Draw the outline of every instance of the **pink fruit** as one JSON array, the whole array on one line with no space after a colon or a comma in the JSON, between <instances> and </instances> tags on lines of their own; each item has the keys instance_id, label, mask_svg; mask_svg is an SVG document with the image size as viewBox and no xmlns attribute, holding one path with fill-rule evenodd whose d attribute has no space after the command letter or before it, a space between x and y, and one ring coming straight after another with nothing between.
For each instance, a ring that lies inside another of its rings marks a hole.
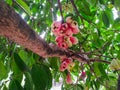
<instances>
[{"instance_id":1,"label":"pink fruit","mask_svg":"<svg viewBox=\"0 0 120 90\"><path fill-rule=\"evenodd\" d=\"M73 46L72 45L72 42L70 40L70 36L69 38L68 36L64 38L64 40L68 46L69 47Z\"/></svg>"},{"instance_id":2,"label":"pink fruit","mask_svg":"<svg viewBox=\"0 0 120 90\"><path fill-rule=\"evenodd\" d=\"M57 43L61 43L64 42L64 36L57 36L55 40Z\"/></svg>"},{"instance_id":3,"label":"pink fruit","mask_svg":"<svg viewBox=\"0 0 120 90\"><path fill-rule=\"evenodd\" d=\"M78 39L75 37L71 36L70 39L70 40L72 43L73 44L77 44L78 43Z\"/></svg>"},{"instance_id":4,"label":"pink fruit","mask_svg":"<svg viewBox=\"0 0 120 90\"><path fill-rule=\"evenodd\" d=\"M83 71L80 76L81 79L84 80L86 76L86 72Z\"/></svg>"},{"instance_id":5,"label":"pink fruit","mask_svg":"<svg viewBox=\"0 0 120 90\"><path fill-rule=\"evenodd\" d=\"M68 28L65 33L66 36L72 36L73 34L73 32L71 28Z\"/></svg>"},{"instance_id":6,"label":"pink fruit","mask_svg":"<svg viewBox=\"0 0 120 90\"><path fill-rule=\"evenodd\" d=\"M70 16L66 18L66 23L70 24L70 22L71 24L73 20L71 16Z\"/></svg>"},{"instance_id":7,"label":"pink fruit","mask_svg":"<svg viewBox=\"0 0 120 90\"><path fill-rule=\"evenodd\" d=\"M72 59L70 58L65 58L67 57L63 58L62 57L62 61L64 61L68 64L72 63Z\"/></svg>"},{"instance_id":8,"label":"pink fruit","mask_svg":"<svg viewBox=\"0 0 120 90\"><path fill-rule=\"evenodd\" d=\"M71 36L73 33L71 27L70 29L67 23L66 23L62 24L62 25L60 29L60 33L59 31L60 35L67 36Z\"/></svg>"},{"instance_id":9,"label":"pink fruit","mask_svg":"<svg viewBox=\"0 0 120 90\"><path fill-rule=\"evenodd\" d=\"M77 28L78 27L78 23L76 21L72 21L71 26L73 28Z\"/></svg>"},{"instance_id":10,"label":"pink fruit","mask_svg":"<svg viewBox=\"0 0 120 90\"><path fill-rule=\"evenodd\" d=\"M57 43L58 47L65 49L69 48L68 47L68 45L64 42L60 43Z\"/></svg>"},{"instance_id":11,"label":"pink fruit","mask_svg":"<svg viewBox=\"0 0 120 90\"><path fill-rule=\"evenodd\" d=\"M62 23L59 21L54 21L51 26L52 29L57 29L61 27Z\"/></svg>"},{"instance_id":12,"label":"pink fruit","mask_svg":"<svg viewBox=\"0 0 120 90\"><path fill-rule=\"evenodd\" d=\"M54 21L51 26L52 31L55 36L58 36L59 35L59 31L61 27L62 23L57 21Z\"/></svg>"},{"instance_id":13,"label":"pink fruit","mask_svg":"<svg viewBox=\"0 0 120 90\"><path fill-rule=\"evenodd\" d=\"M68 73L66 77L66 83L68 84L72 84L72 81L70 73Z\"/></svg>"},{"instance_id":14,"label":"pink fruit","mask_svg":"<svg viewBox=\"0 0 120 90\"><path fill-rule=\"evenodd\" d=\"M72 29L73 34L77 34L81 31L78 29L78 27Z\"/></svg>"},{"instance_id":15,"label":"pink fruit","mask_svg":"<svg viewBox=\"0 0 120 90\"><path fill-rule=\"evenodd\" d=\"M68 65L65 61L63 61L60 66L60 71L63 71L67 69Z\"/></svg>"}]
</instances>

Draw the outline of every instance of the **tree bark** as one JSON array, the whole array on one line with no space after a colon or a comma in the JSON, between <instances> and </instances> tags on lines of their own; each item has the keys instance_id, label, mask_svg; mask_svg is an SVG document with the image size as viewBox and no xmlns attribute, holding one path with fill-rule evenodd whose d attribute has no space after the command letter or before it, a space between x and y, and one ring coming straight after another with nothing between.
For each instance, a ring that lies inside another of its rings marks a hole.
<instances>
[{"instance_id":1,"label":"tree bark","mask_svg":"<svg viewBox=\"0 0 120 90\"><path fill-rule=\"evenodd\" d=\"M92 62L103 62L109 64L111 63L109 61L101 60L102 61L98 60L93 60L91 61L87 59L89 58L85 58L84 55L79 54L70 50L65 50L56 46L57 45L51 45L44 41L30 26L22 19L20 15L15 12L13 8L12 8L3 1L5 0L0 0L0 36L2 36L8 38L18 44L26 48L43 57L70 57L79 61L80 62L85 62L83 63Z\"/></svg>"},{"instance_id":2,"label":"tree bark","mask_svg":"<svg viewBox=\"0 0 120 90\"><path fill-rule=\"evenodd\" d=\"M80 55L76 54L73 52L68 51L60 48L56 46L52 46L48 44L40 37L39 36L33 29L32 31L32 28L28 25L27 24L20 16L20 15L15 12L13 8L12 8L8 5L2 0L0 0L0 36L6 37L20 45L26 48L27 48L37 54L43 57L70 57L74 59L76 59L81 62L86 62L86 59L84 58Z\"/></svg>"}]
</instances>

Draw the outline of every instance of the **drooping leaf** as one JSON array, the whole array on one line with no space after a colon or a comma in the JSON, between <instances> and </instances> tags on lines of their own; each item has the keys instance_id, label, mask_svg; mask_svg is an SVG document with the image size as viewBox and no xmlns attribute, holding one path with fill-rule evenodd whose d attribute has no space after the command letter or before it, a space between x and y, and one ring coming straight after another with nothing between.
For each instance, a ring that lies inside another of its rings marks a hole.
<instances>
[{"instance_id":1,"label":"drooping leaf","mask_svg":"<svg viewBox=\"0 0 120 90\"><path fill-rule=\"evenodd\" d=\"M99 69L99 63L95 62L93 66L95 72L98 77L102 76L101 75L101 73Z\"/></svg>"},{"instance_id":2,"label":"drooping leaf","mask_svg":"<svg viewBox=\"0 0 120 90\"><path fill-rule=\"evenodd\" d=\"M5 66L1 60L0 61L0 80L4 79L8 76L8 72Z\"/></svg>"},{"instance_id":3,"label":"drooping leaf","mask_svg":"<svg viewBox=\"0 0 120 90\"><path fill-rule=\"evenodd\" d=\"M52 84L51 85L52 81L52 80L49 69L45 66L43 65L38 65L34 64L31 70L31 74L33 82L35 86L36 90L42 90L49 89L50 88Z\"/></svg>"},{"instance_id":4,"label":"drooping leaf","mask_svg":"<svg viewBox=\"0 0 120 90\"><path fill-rule=\"evenodd\" d=\"M11 82L10 80L9 89L10 90L23 90L23 89L20 83L16 80L12 80Z\"/></svg>"},{"instance_id":5,"label":"drooping leaf","mask_svg":"<svg viewBox=\"0 0 120 90\"><path fill-rule=\"evenodd\" d=\"M100 62L98 65L99 71L100 71L102 76L104 76L107 80L108 78L107 74L105 70L106 69L104 69L102 64Z\"/></svg>"},{"instance_id":6,"label":"drooping leaf","mask_svg":"<svg viewBox=\"0 0 120 90\"><path fill-rule=\"evenodd\" d=\"M46 71L47 77L46 76L47 80L47 85L46 89L50 89L52 86L52 77L51 72L49 68L50 67L48 67L44 65L42 66L45 71Z\"/></svg>"},{"instance_id":7,"label":"drooping leaf","mask_svg":"<svg viewBox=\"0 0 120 90\"><path fill-rule=\"evenodd\" d=\"M105 12L107 16L109 19L109 23L112 24L113 24L114 20L114 18L113 11L111 9L107 8L106 8Z\"/></svg>"},{"instance_id":8,"label":"drooping leaf","mask_svg":"<svg viewBox=\"0 0 120 90\"><path fill-rule=\"evenodd\" d=\"M29 14L29 16L31 16L31 12L30 9L26 3L22 0L16 0L17 3L24 9L27 14Z\"/></svg>"},{"instance_id":9,"label":"drooping leaf","mask_svg":"<svg viewBox=\"0 0 120 90\"><path fill-rule=\"evenodd\" d=\"M35 61L33 57L33 54L27 52L23 50L20 50L18 54L19 54L20 58L24 61L27 66L31 67L32 65L33 63L34 65Z\"/></svg>"},{"instance_id":10,"label":"drooping leaf","mask_svg":"<svg viewBox=\"0 0 120 90\"><path fill-rule=\"evenodd\" d=\"M105 12L102 13L102 18L104 25L108 28L110 24L109 19L109 18Z\"/></svg>"},{"instance_id":11,"label":"drooping leaf","mask_svg":"<svg viewBox=\"0 0 120 90\"><path fill-rule=\"evenodd\" d=\"M52 68L56 70L58 70L57 59L58 58L49 58L50 66Z\"/></svg>"},{"instance_id":12,"label":"drooping leaf","mask_svg":"<svg viewBox=\"0 0 120 90\"><path fill-rule=\"evenodd\" d=\"M34 90L34 84L33 84L31 76L29 72L26 72L25 75L25 81L24 90Z\"/></svg>"},{"instance_id":13,"label":"drooping leaf","mask_svg":"<svg viewBox=\"0 0 120 90\"><path fill-rule=\"evenodd\" d=\"M16 64L21 71L24 72L28 71L29 70L25 63L24 63L20 57L16 52L14 55L14 59Z\"/></svg>"},{"instance_id":14,"label":"drooping leaf","mask_svg":"<svg viewBox=\"0 0 120 90\"><path fill-rule=\"evenodd\" d=\"M8 89L5 84L3 87L3 90L8 90Z\"/></svg>"},{"instance_id":15,"label":"drooping leaf","mask_svg":"<svg viewBox=\"0 0 120 90\"><path fill-rule=\"evenodd\" d=\"M80 84L76 84L78 85L75 85L70 89L75 90L83 90L84 89L82 85Z\"/></svg>"},{"instance_id":16,"label":"drooping leaf","mask_svg":"<svg viewBox=\"0 0 120 90\"><path fill-rule=\"evenodd\" d=\"M120 35L118 33L116 36L116 39L119 43L120 41Z\"/></svg>"},{"instance_id":17,"label":"drooping leaf","mask_svg":"<svg viewBox=\"0 0 120 90\"><path fill-rule=\"evenodd\" d=\"M112 28L119 29L120 29L120 18L116 18L114 21L113 26L112 24Z\"/></svg>"},{"instance_id":18,"label":"drooping leaf","mask_svg":"<svg viewBox=\"0 0 120 90\"><path fill-rule=\"evenodd\" d=\"M18 81L21 82L23 77L23 73L19 68L16 63L15 60L12 60L11 63L12 67L11 65L11 70L14 74L13 73L12 78L14 78Z\"/></svg>"}]
</instances>

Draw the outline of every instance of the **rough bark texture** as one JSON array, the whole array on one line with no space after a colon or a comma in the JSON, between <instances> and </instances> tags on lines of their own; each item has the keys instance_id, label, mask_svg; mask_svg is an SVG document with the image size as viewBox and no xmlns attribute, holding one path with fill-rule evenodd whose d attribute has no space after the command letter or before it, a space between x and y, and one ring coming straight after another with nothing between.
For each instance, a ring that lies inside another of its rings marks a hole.
<instances>
[{"instance_id":1,"label":"rough bark texture","mask_svg":"<svg viewBox=\"0 0 120 90\"><path fill-rule=\"evenodd\" d=\"M65 57L63 56L72 57L74 59L76 59L81 62L86 62L86 59L84 58L80 55L76 54L73 52L72 52L65 50L62 49L57 47L58 46L53 46L53 47L46 43L43 39L39 37L39 35L34 32L35 31L31 29L31 27L27 25L25 21L21 18L19 14L16 13L11 7L6 4L5 4L3 0L0 0L0 36L2 36L6 37L20 45L21 45L26 48L27 48L37 54L44 57Z\"/></svg>"},{"instance_id":2,"label":"rough bark texture","mask_svg":"<svg viewBox=\"0 0 120 90\"><path fill-rule=\"evenodd\" d=\"M11 40L24 47L27 48L37 54L43 57L70 57L77 60L81 62L86 62L84 63L91 62L103 62L109 64L111 63L109 61L101 60L88 60L88 58L85 58L84 55L82 55L78 53L68 50L65 50L60 48L55 45L50 45L48 44L40 37L39 36L33 29L32 31L32 28L28 25L27 24L21 17L21 16L14 11L14 9L13 9L4 2L4 0L0 0L0 36L2 36L10 39Z\"/></svg>"}]
</instances>

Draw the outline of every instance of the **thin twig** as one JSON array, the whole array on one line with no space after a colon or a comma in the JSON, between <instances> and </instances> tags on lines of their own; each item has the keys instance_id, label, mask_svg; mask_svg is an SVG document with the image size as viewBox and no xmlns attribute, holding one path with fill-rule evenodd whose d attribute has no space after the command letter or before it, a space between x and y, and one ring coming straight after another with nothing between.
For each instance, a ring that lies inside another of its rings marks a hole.
<instances>
[{"instance_id":1,"label":"thin twig","mask_svg":"<svg viewBox=\"0 0 120 90\"><path fill-rule=\"evenodd\" d=\"M97 59L93 58L94 59L89 59L89 62L103 62L107 64L110 64L111 62L104 60Z\"/></svg>"},{"instance_id":2,"label":"thin twig","mask_svg":"<svg viewBox=\"0 0 120 90\"><path fill-rule=\"evenodd\" d=\"M58 6L60 10L60 12L62 19L62 23L64 20L62 12L62 8L60 2L60 0L58 0Z\"/></svg>"},{"instance_id":3,"label":"thin twig","mask_svg":"<svg viewBox=\"0 0 120 90\"><path fill-rule=\"evenodd\" d=\"M70 0L76 12L81 19L82 23L84 18L86 20L85 18L81 16L75 4L74 5L74 0Z\"/></svg>"}]
</instances>

